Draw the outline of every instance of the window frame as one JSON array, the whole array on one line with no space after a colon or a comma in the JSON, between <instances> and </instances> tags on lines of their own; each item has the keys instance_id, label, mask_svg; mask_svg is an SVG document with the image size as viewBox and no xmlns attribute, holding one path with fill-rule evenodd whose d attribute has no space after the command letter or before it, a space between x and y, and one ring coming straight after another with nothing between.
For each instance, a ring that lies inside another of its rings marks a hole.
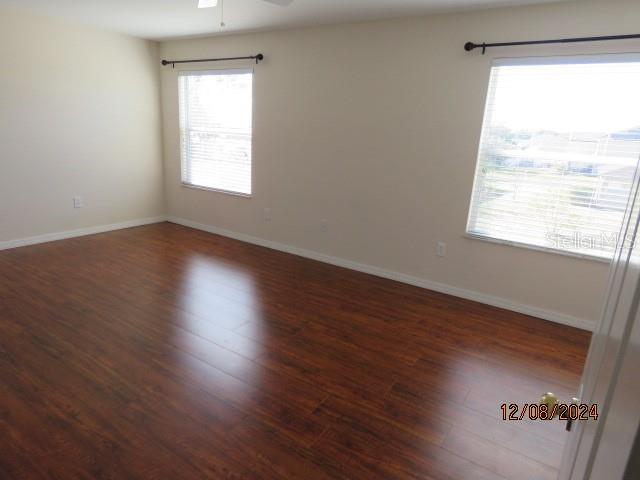
<instances>
[{"instance_id":1,"label":"window frame","mask_svg":"<svg viewBox=\"0 0 640 480\"><path fill-rule=\"evenodd\" d=\"M249 199L253 197L254 191L254 170L253 166L254 152L254 137L253 133L254 117L255 113L253 97L254 89L254 78L255 72L254 68L244 67L235 67L231 68L221 68L217 69L207 68L196 69L192 68L186 69L177 69L178 111L178 143L180 163L180 185L185 188L211 192ZM250 186L251 192L247 193L198 185L187 182L184 178L185 168L184 169L185 154L182 147L182 130L181 126L183 113L180 107L181 102L180 95L180 77L192 74L195 76L216 75L241 74L248 74L249 72L252 77L252 98L251 107L252 127L250 147L251 153L251 165Z\"/></svg>"},{"instance_id":2,"label":"window frame","mask_svg":"<svg viewBox=\"0 0 640 480\"><path fill-rule=\"evenodd\" d=\"M537 245L519 241L514 241L483 235L478 235L470 232L470 228L474 211L474 195L478 181L478 173L480 169L480 155L482 148L489 105L492 99L491 94L491 75L494 67L511 66L540 65L587 64L602 63L610 63L614 61L640 63L640 52L627 52L623 53L586 54L545 56L511 57L498 57L493 59L490 65L479 141L476 151L473 182L470 195L467 219L465 227L464 237L469 239L548 253L610 264L614 256L613 252L609 255L600 255L576 252L564 249ZM632 184L635 182L640 172L636 171Z\"/></svg>"}]
</instances>

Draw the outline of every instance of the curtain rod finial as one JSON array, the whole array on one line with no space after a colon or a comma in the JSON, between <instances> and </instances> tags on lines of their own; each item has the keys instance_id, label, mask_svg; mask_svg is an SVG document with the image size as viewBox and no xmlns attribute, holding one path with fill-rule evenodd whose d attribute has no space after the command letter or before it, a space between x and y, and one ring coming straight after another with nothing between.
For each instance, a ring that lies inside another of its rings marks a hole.
<instances>
[{"instance_id":1,"label":"curtain rod finial","mask_svg":"<svg viewBox=\"0 0 640 480\"><path fill-rule=\"evenodd\" d=\"M471 42L466 42L464 46L465 51L469 52L475 49L477 46L475 43Z\"/></svg>"}]
</instances>

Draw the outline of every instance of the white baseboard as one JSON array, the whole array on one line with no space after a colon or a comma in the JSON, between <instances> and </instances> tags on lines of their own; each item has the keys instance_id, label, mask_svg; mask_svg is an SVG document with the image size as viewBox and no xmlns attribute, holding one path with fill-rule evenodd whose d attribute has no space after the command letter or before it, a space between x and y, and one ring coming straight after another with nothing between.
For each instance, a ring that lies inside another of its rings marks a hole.
<instances>
[{"instance_id":1,"label":"white baseboard","mask_svg":"<svg viewBox=\"0 0 640 480\"><path fill-rule=\"evenodd\" d=\"M139 219L126 221L108 225L104 225L52 233L19 239L0 242L0 251L15 248L77 237L107 232L117 230L158 223L166 221L166 217L161 216L149 218Z\"/></svg>"},{"instance_id":2,"label":"white baseboard","mask_svg":"<svg viewBox=\"0 0 640 480\"><path fill-rule=\"evenodd\" d=\"M138 219L107 225L96 226L0 242L0 250L4 250L77 237L146 225L167 221L181 225L276 250L365 273L462 298L540 318L561 324L576 327L584 330L593 331L595 326L594 322L553 311L514 302L506 299L421 278L308 250L204 224L181 218L160 216L150 218Z\"/></svg>"},{"instance_id":3,"label":"white baseboard","mask_svg":"<svg viewBox=\"0 0 640 480\"><path fill-rule=\"evenodd\" d=\"M235 232L212 226L177 217L170 216L165 219L173 223L272 249L342 267L388 279L408 284L501 308L589 331L593 331L595 327L594 322L587 320L553 311L514 302L506 299L413 276L316 252L240 233Z\"/></svg>"}]
</instances>

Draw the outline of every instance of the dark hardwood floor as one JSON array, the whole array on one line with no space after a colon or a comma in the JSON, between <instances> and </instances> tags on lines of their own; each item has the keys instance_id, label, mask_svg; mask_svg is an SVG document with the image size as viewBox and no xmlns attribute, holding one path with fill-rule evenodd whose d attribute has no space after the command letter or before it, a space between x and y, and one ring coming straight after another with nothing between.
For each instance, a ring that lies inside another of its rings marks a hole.
<instances>
[{"instance_id":1,"label":"dark hardwood floor","mask_svg":"<svg viewBox=\"0 0 640 480\"><path fill-rule=\"evenodd\" d=\"M590 338L587 332L166 223L0 252L0 478L5 479L200 479L215 478L318 479L554 479L565 435L562 421L503 422L500 405L505 402L534 402L548 389L567 399L575 393Z\"/></svg>"}]
</instances>

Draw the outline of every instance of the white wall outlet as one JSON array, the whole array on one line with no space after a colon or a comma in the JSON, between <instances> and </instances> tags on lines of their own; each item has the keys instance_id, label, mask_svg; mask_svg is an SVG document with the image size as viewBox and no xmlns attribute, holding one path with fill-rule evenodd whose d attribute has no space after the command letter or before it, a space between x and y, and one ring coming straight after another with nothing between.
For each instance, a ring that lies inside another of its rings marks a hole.
<instances>
[{"instance_id":1,"label":"white wall outlet","mask_svg":"<svg viewBox=\"0 0 640 480\"><path fill-rule=\"evenodd\" d=\"M322 219L320 224L320 228L322 232L327 232L329 228L328 224L328 220L324 219Z\"/></svg>"},{"instance_id":2,"label":"white wall outlet","mask_svg":"<svg viewBox=\"0 0 640 480\"><path fill-rule=\"evenodd\" d=\"M271 213L271 208L264 208L264 218L265 222L270 222L272 218Z\"/></svg>"},{"instance_id":3,"label":"white wall outlet","mask_svg":"<svg viewBox=\"0 0 640 480\"><path fill-rule=\"evenodd\" d=\"M73 205L75 209L79 209L84 207L84 205L83 198L80 196L76 196L74 197L73 198Z\"/></svg>"},{"instance_id":4,"label":"white wall outlet","mask_svg":"<svg viewBox=\"0 0 640 480\"><path fill-rule=\"evenodd\" d=\"M436 252L437 256L441 257L445 257L447 253L447 244L443 242L439 242L437 243Z\"/></svg>"}]
</instances>

